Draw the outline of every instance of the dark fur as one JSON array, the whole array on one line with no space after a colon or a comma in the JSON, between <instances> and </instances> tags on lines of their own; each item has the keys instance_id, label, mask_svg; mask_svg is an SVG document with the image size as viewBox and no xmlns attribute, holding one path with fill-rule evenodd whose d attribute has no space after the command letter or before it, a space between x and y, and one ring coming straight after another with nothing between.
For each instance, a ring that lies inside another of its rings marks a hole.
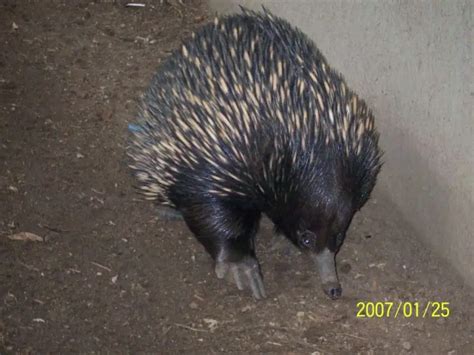
<instances>
[{"instance_id":1,"label":"dark fur","mask_svg":"<svg viewBox=\"0 0 474 355\"><path fill-rule=\"evenodd\" d=\"M150 196L158 202L167 204L180 211L191 230L214 258L223 253L227 259L237 261L247 255L255 256L254 239L262 212L273 220L277 229L286 235L293 243L316 252L327 246L332 251L338 251L353 216L368 200L381 166L377 131L369 122L356 145L352 145L358 121L374 120L364 102L346 87L342 77L327 66L326 59L306 36L283 20L274 18L268 11L260 14L245 10L242 14L229 16L206 26L162 64L145 95L141 112L129 152L134 172L142 175L140 185L145 188L157 182L156 175L168 171L167 184L159 194ZM203 130L210 130L212 121L219 119L203 110L203 102L209 102L232 122L234 129L241 130L244 102L252 117L249 133L242 132L232 140L231 144L219 135L215 150L210 148L211 159L217 161L217 167L209 163L209 157L199 151L204 149L202 133L188 124L192 112ZM187 164L182 161L191 151L178 137L175 123L184 119L188 128L182 131L185 139L196 144L192 148L197 161ZM174 155L157 158L151 147L164 138L173 143ZM344 109L354 100L356 105L350 116L346 139L341 135ZM277 61L284 63L283 75L278 77L277 90L272 90L272 74L278 72ZM263 91L257 105L251 100L249 90L253 90L257 81ZM294 112L302 128L291 133L289 120ZM260 39L253 51L248 51L257 35ZM241 28L237 40L233 35L233 28ZM309 77L312 70L319 82L312 82ZM322 106L313 93L319 93L324 101ZM305 88L301 94L297 86L303 80ZM330 122L329 109L333 110L335 123ZM249 53L250 68L244 57L245 50ZM320 115L320 123L314 120L316 110ZM229 90L218 83L222 77ZM278 112L284 119L284 124L277 120ZM310 113L305 122L302 118L304 112ZM231 145L245 158L237 156ZM236 51L236 57L232 58L231 47ZM269 55L271 46L274 54L273 60ZM196 100L189 100L189 93L193 94ZM193 61L198 57L201 67ZM323 86L324 82L329 84L329 90ZM283 101L287 91L289 100ZM238 83L243 89L239 94ZM203 69L208 67L212 74Z\"/></svg>"}]
</instances>

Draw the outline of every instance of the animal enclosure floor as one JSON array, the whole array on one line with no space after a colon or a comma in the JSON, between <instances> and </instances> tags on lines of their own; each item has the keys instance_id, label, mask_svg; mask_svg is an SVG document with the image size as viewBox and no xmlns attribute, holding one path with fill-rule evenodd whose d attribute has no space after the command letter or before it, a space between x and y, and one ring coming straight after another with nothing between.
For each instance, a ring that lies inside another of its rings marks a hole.
<instances>
[{"instance_id":1,"label":"animal enclosure floor","mask_svg":"<svg viewBox=\"0 0 474 355\"><path fill-rule=\"evenodd\" d=\"M196 2L172 2L139 8L126 8L119 2L21 2L3 1L0 6L0 278L0 353L136 352L173 353L271 353L294 354L328 353L433 353L458 354L473 353L474 307L473 294L454 272L417 240L392 207L379 192L356 217L338 259L340 277L343 287L343 298L332 302L322 292L312 263L284 243L274 243L270 223L263 222L258 238L258 254L262 263L268 299L256 302L251 296L215 278L210 260L181 221L162 221L151 204L139 201L126 168L124 152L128 121L133 120L138 100L158 65L190 32L208 21L206 5ZM419 317L402 315L377 318L356 318L358 301L370 301L419 302ZM422 318L427 302L449 302L450 317L432 318L432 309ZM10 240L9 236L28 231L41 237L43 241Z\"/></svg>"}]
</instances>

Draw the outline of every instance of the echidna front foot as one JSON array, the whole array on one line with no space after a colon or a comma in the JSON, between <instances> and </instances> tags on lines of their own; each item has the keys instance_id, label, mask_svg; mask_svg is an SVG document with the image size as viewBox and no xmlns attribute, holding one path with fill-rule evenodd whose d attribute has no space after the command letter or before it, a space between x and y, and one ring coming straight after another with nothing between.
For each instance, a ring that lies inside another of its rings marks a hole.
<instances>
[{"instance_id":1,"label":"echidna front foot","mask_svg":"<svg viewBox=\"0 0 474 355\"><path fill-rule=\"evenodd\" d=\"M219 279L225 278L232 282L235 282L239 290L250 289L255 299L261 299L266 297L261 270L257 259L251 256L247 256L238 262L220 261L216 261L215 270L216 274Z\"/></svg>"},{"instance_id":2,"label":"echidna front foot","mask_svg":"<svg viewBox=\"0 0 474 355\"><path fill-rule=\"evenodd\" d=\"M198 205L192 205L182 208L184 219L191 230L213 259L215 263L215 272L219 279L225 278L231 282L236 284L239 290L250 289L256 299L265 298L265 293L259 264L255 254L255 237L258 227L260 216L258 211L240 208L234 205L230 205L225 202L214 199L208 202L204 200Z\"/></svg>"}]
</instances>

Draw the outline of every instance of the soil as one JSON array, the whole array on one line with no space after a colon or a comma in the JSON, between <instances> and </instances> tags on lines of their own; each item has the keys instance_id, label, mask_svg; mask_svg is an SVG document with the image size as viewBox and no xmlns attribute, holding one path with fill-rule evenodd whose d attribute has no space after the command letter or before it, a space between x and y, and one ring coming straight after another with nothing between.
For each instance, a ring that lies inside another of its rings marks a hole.
<instances>
[{"instance_id":1,"label":"soil","mask_svg":"<svg viewBox=\"0 0 474 355\"><path fill-rule=\"evenodd\" d=\"M0 353L138 352L169 353L280 353L289 354L346 353L474 353L473 292L452 269L421 243L380 190L355 218L344 246L338 257L339 274L344 290L342 299L333 302L323 294L312 263L284 242L275 242L269 221L262 222L257 250L262 264L268 298L262 301L254 301L250 294L215 278L211 261L181 220L162 220L153 205L140 199L133 190L124 155L128 122L133 120L139 99L160 62L194 30L209 20L206 4L198 2L153 2L142 8L128 8L121 2L6 2L0 5L0 291ZM356 318L359 301L376 302L420 302L419 316L406 317L392 309L391 316ZM436 317L435 305L422 317L426 304L449 301L449 317ZM8 238L20 232L31 232L43 241L15 240Z\"/></svg>"}]
</instances>

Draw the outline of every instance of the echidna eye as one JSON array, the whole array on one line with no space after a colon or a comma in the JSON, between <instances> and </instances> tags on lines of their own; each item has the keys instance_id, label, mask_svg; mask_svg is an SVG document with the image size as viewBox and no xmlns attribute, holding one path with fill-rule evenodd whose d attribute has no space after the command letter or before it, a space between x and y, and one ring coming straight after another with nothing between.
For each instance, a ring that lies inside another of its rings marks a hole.
<instances>
[{"instance_id":1,"label":"echidna eye","mask_svg":"<svg viewBox=\"0 0 474 355\"><path fill-rule=\"evenodd\" d=\"M313 233L309 231L306 231L302 233L299 238L300 242L300 246L301 244L304 248L305 247L311 248L313 246L314 242L315 236Z\"/></svg>"},{"instance_id":2,"label":"echidna eye","mask_svg":"<svg viewBox=\"0 0 474 355\"><path fill-rule=\"evenodd\" d=\"M311 244L311 239L307 237L303 238L303 242L302 240L304 246L309 247Z\"/></svg>"}]
</instances>

